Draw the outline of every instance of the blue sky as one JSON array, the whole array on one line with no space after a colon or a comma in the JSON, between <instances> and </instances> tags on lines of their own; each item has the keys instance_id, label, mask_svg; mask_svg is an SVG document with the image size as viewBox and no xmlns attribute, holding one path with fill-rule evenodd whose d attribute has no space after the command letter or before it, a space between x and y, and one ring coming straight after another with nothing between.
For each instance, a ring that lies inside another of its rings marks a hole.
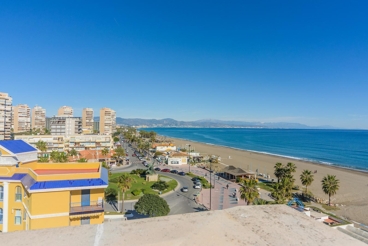
<instances>
[{"instance_id":1,"label":"blue sky","mask_svg":"<svg viewBox=\"0 0 368 246\"><path fill-rule=\"evenodd\" d=\"M297 122L313 126L328 125L346 128L368 128L368 34L367 1L292 1L101 1L97 3L89 1L4 1L0 4L0 91L9 93L13 98L13 105L24 103L32 107L38 105L46 107L48 117L56 114L58 107L65 105L72 106L78 116L84 107L94 107L97 116L101 107L110 107L116 110L118 116L126 118L172 118L180 120L213 119L274 122Z\"/></svg>"}]
</instances>

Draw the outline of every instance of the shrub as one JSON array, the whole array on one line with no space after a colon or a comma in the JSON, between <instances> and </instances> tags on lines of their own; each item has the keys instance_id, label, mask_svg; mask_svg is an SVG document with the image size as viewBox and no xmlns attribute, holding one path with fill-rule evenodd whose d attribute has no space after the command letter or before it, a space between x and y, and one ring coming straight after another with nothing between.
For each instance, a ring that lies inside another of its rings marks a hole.
<instances>
[{"instance_id":1,"label":"shrub","mask_svg":"<svg viewBox=\"0 0 368 246\"><path fill-rule=\"evenodd\" d=\"M155 182L151 187L153 189L157 190L162 191L166 190L169 186L165 181L157 181L159 182Z\"/></svg>"},{"instance_id":2,"label":"shrub","mask_svg":"<svg viewBox=\"0 0 368 246\"><path fill-rule=\"evenodd\" d=\"M131 193L135 196L139 196L142 192L141 190L135 189L137 190L133 190Z\"/></svg>"},{"instance_id":3,"label":"shrub","mask_svg":"<svg viewBox=\"0 0 368 246\"><path fill-rule=\"evenodd\" d=\"M242 181L242 178L240 177L236 177L236 183L238 183Z\"/></svg>"},{"instance_id":4,"label":"shrub","mask_svg":"<svg viewBox=\"0 0 368 246\"><path fill-rule=\"evenodd\" d=\"M141 175L145 173L145 170L141 169L136 169L134 170L133 170L129 173L131 174L140 176Z\"/></svg>"}]
</instances>

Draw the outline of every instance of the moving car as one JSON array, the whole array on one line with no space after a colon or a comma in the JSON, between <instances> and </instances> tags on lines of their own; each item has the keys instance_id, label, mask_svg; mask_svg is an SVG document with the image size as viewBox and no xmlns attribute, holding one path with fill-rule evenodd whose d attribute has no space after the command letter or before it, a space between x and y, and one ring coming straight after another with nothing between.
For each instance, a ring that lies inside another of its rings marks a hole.
<instances>
[{"instance_id":1,"label":"moving car","mask_svg":"<svg viewBox=\"0 0 368 246\"><path fill-rule=\"evenodd\" d=\"M161 172L170 172L170 169L162 169Z\"/></svg>"},{"instance_id":2,"label":"moving car","mask_svg":"<svg viewBox=\"0 0 368 246\"><path fill-rule=\"evenodd\" d=\"M182 187L181 191L184 192L188 192L188 187Z\"/></svg>"},{"instance_id":3,"label":"moving car","mask_svg":"<svg viewBox=\"0 0 368 246\"><path fill-rule=\"evenodd\" d=\"M157 167L158 168L153 169L156 171L161 171L161 169Z\"/></svg>"},{"instance_id":4,"label":"moving car","mask_svg":"<svg viewBox=\"0 0 368 246\"><path fill-rule=\"evenodd\" d=\"M171 170L171 173L178 174L178 171L176 170Z\"/></svg>"},{"instance_id":5,"label":"moving car","mask_svg":"<svg viewBox=\"0 0 368 246\"><path fill-rule=\"evenodd\" d=\"M187 175L186 174L185 172L179 172L178 175L183 176Z\"/></svg>"}]
</instances>

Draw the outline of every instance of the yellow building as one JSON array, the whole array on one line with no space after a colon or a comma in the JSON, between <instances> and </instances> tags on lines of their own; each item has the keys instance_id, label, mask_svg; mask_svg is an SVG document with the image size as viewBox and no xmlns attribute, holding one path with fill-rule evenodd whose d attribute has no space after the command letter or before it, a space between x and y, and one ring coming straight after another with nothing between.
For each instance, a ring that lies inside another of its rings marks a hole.
<instances>
[{"instance_id":1,"label":"yellow building","mask_svg":"<svg viewBox=\"0 0 368 246\"><path fill-rule=\"evenodd\" d=\"M104 197L104 190L108 184L108 174L106 169L101 167L100 163L64 163L60 164L54 163L50 164L37 162L37 149L21 140L0 141L0 231L7 232L48 228L86 224L99 224L104 222L104 209L103 205Z\"/></svg>"}]
</instances>

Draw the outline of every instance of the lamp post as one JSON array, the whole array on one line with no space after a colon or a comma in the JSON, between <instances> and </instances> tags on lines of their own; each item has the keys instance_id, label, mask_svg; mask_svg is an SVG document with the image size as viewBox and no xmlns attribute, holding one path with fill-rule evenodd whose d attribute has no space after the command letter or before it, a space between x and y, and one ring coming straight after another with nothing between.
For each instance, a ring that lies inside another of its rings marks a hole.
<instances>
[{"instance_id":1,"label":"lamp post","mask_svg":"<svg viewBox=\"0 0 368 246\"><path fill-rule=\"evenodd\" d=\"M212 206L212 192L211 194L212 188L212 174L211 176L212 172L212 164L210 161L210 212L212 207L211 204Z\"/></svg>"},{"instance_id":2,"label":"lamp post","mask_svg":"<svg viewBox=\"0 0 368 246\"><path fill-rule=\"evenodd\" d=\"M189 166L189 174L190 172L190 164L191 166L190 161L190 149L191 145L189 144L188 143L189 148L187 149L189 150L188 153L189 153L188 160L189 164L188 162Z\"/></svg>"}]
</instances>

